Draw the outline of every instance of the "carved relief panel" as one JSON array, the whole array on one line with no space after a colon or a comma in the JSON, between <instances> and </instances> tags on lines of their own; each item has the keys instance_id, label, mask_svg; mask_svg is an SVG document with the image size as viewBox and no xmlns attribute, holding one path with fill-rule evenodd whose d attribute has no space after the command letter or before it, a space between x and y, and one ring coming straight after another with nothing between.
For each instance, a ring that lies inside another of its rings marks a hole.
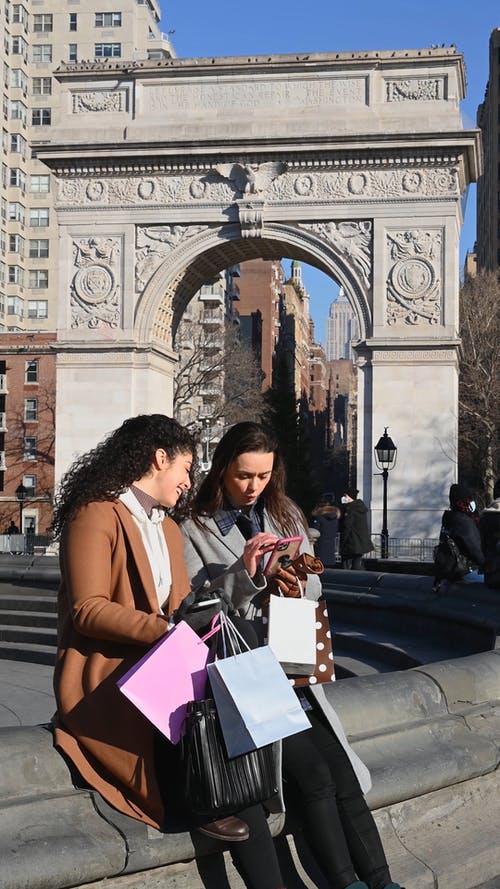
<instances>
[{"instance_id":1,"label":"carved relief panel","mask_svg":"<svg viewBox=\"0 0 500 889\"><path fill-rule=\"evenodd\" d=\"M307 223L300 224L300 228L314 233L335 249L338 254L361 278L367 289L371 288L372 278L373 226L370 220L354 221Z\"/></svg>"},{"instance_id":2,"label":"carved relief panel","mask_svg":"<svg viewBox=\"0 0 500 889\"><path fill-rule=\"evenodd\" d=\"M209 169L197 169L194 165L180 173L164 169L143 173L138 172L86 175L57 181L57 204L62 208L76 205L118 207L135 205L182 207L201 205L215 208L230 205L242 198L248 199L256 196L270 206L276 205L313 203L319 205L335 202L354 202L440 198L458 198L460 194L458 167L454 162L443 164L422 159L420 163L394 167L393 162L380 160L376 168L354 163L318 162L307 167L278 161L259 164L238 163L221 164Z\"/></svg>"},{"instance_id":3,"label":"carved relief panel","mask_svg":"<svg viewBox=\"0 0 500 889\"><path fill-rule=\"evenodd\" d=\"M438 325L441 319L442 289L441 271L442 265L442 247L443 237L441 229L412 229L388 232L386 236L386 247L388 272L386 286L386 311L385 322L389 325L399 324L412 325Z\"/></svg>"},{"instance_id":4,"label":"carved relief panel","mask_svg":"<svg viewBox=\"0 0 500 889\"><path fill-rule=\"evenodd\" d=\"M136 292L142 292L155 271L172 251L181 244L207 229L209 226L190 225L166 225L160 226L137 227L136 240L135 273L135 286Z\"/></svg>"},{"instance_id":5,"label":"carved relief panel","mask_svg":"<svg viewBox=\"0 0 500 889\"><path fill-rule=\"evenodd\" d=\"M70 291L71 328L95 328L106 327L115 329L122 326L121 273L121 261L122 243L121 238L105 237L76 238L73 242L73 274Z\"/></svg>"}]
</instances>

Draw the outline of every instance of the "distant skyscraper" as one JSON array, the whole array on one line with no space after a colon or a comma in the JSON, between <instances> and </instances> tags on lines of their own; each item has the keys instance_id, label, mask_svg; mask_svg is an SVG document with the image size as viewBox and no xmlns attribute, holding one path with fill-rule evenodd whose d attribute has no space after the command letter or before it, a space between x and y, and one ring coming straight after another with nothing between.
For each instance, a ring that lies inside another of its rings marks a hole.
<instances>
[{"instance_id":1,"label":"distant skyscraper","mask_svg":"<svg viewBox=\"0 0 500 889\"><path fill-rule=\"evenodd\" d=\"M500 27L491 32L489 46L489 79L483 103L478 108L477 121L482 133L484 156L483 173L479 178L477 184L477 270L484 269L492 271L500 267L500 207L498 195L500 182L500 152L499 129L500 78Z\"/></svg>"},{"instance_id":2,"label":"distant skyscraper","mask_svg":"<svg viewBox=\"0 0 500 889\"><path fill-rule=\"evenodd\" d=\"M331 303L329 316L327 320L326 343L326 354L327 360L352 359L351 340L358 338L358 325L350 304L341 287L337 299Z\"/></svg>"}]
</instances>

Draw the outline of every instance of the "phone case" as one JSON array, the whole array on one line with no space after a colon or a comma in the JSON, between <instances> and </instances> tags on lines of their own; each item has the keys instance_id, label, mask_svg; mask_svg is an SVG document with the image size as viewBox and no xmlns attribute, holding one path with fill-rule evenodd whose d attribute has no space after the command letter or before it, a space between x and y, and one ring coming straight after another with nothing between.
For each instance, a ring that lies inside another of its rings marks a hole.
<instances>
[{"instance_id":1,"label":"phone case","mask_svg":"<svg viewBox=\"0 0 500 889\"><path fill-rule=\"evenodd\" d=\"M288 538L282 538L277 541L270 555L263 572L265 576L272 575L280 566L280 560L286 557L292 561L298 553L303 537L299 536Z\"/></svg>"}]
</instances>

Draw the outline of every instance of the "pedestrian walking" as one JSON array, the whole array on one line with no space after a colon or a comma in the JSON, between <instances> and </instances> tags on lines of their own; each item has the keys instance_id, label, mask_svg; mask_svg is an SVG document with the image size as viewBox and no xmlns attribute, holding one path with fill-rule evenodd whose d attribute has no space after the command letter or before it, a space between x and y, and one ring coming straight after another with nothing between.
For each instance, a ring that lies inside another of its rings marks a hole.
<instances>
[{"instance_id":1,"label":"pedestrian walking","mask_svg":"<svg viewBox=\"0 0 500 889\"><path fill-rule=\"evenodd\" d=\"M348 487L341 498L342 507L341 516L339 521L340 543L339 543L342 566L345 569L361 570L363 566L362 559L363 555L375 549L369 534L367 517L368 509L363 501L358 496L358 489Z\"/></svg>"},{"instance_id":2,"label":"pedestrian walking","mask_svg":"<svg viewBox=\"0 0 500 889\"><path fill-rule=\"evenodd\" d=\"M315 554L322 562L325 567L334 567L336 562L336 553L338 529L338 523L341 513L340 509L333 504L322 501L315 508L312 513L313 518L312 527L319 531L319 537L314 545L314 550Z\"/></svg>"}]
</instances>

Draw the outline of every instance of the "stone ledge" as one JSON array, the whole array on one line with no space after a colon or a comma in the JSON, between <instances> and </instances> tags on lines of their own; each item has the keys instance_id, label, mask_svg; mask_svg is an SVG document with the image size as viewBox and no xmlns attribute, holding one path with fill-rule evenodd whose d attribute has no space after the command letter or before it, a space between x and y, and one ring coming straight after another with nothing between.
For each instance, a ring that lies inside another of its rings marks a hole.
<instances>
[{"instance_id":1,"label":"stone ledge","mask_svg":"<svg viewBox=\"0 0 500 889\"><path fill-rule=\"evenodd\" d=\"M498 764L500 760L500 706L497 697L500 686L500 657L495 651L396 673L346 680L326 686L327 697L338 711L354 746L371 769L374 785L367 798L378 820L396 879L411 883L413 889L455 886L468 889L500 872L500 851L491 848L498 821L490 816L500 805ZM109 807L94 791L74 789L67 765L54 748L48 727L3 728L0 733L0 858L2 862L2 889L68 889L105 880L110 889L139 889L160 886L164 889L197 889L197 869L207 867L217 846L205 838L194 839L186 832L164 834L127 818ZM282 830L282 817L270 820L274 835ZM303 881L294 886L322 888L320 883ZM457 878L464 867L469 883ZM484 829L487 839L473 834ZM197 865L188 864L197 854ZM448 854L447 842L455 852ZM212 884L223 889L223 883Z\"/></svg>"}]
</instances>

